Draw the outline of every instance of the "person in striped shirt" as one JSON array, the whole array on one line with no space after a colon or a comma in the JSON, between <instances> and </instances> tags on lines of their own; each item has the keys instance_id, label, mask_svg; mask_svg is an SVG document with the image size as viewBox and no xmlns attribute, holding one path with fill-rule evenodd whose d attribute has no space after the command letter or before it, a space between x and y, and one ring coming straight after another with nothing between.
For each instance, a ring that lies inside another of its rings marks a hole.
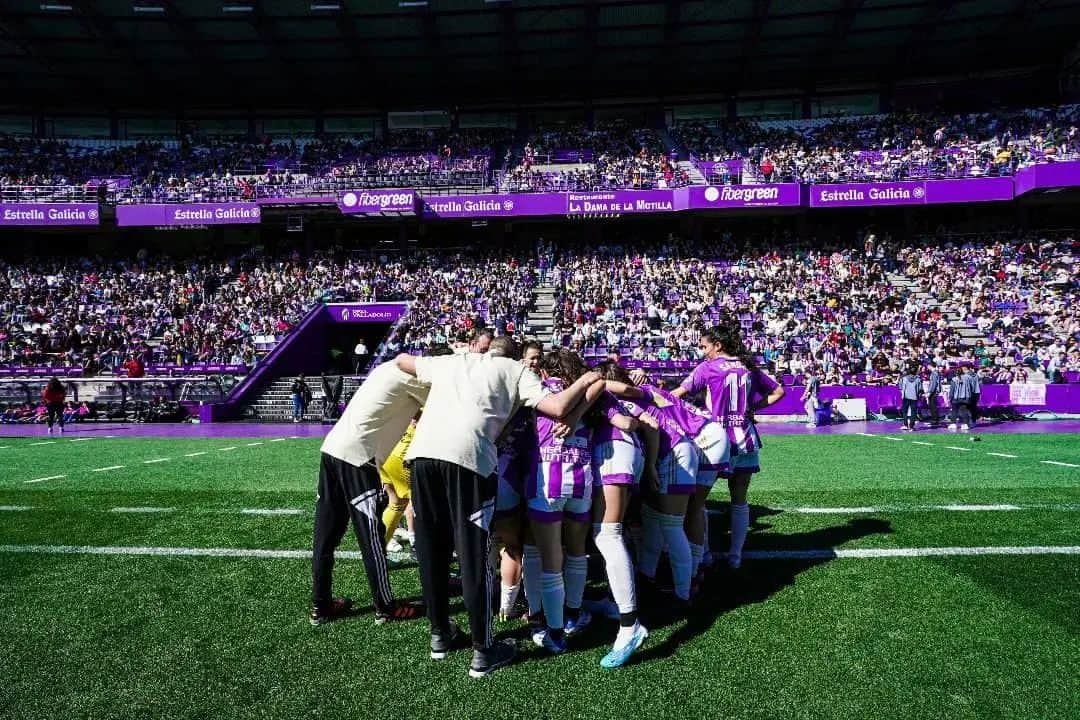
<instances>
[{"instance_id":1,"label":"person in striped shirt","mask_svg":"<svg viewBox=\"0 0 1080 720\"><path fill-rule=\"evenodd\" d=\"M704 393L707 409L726 431L730 445L731 467L727 475L731 504L731 545L727 558L729 566L734 569L741 566L743 546L749 530L749 509L747 495L752 475L760 471L759 452L762 442L754 421L755 411L774 404L784 397L784 389L758 367L744 345L738 319L729 320L703 334L698 344L706 359L671 393L678 398Z\"/></svg>"}]
</instances>

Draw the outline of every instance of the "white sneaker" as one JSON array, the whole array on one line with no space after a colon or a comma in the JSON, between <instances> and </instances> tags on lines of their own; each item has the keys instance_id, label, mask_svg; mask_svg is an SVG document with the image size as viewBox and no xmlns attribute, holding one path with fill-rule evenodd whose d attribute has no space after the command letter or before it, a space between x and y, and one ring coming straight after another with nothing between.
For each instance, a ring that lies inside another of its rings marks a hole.
<instances>
[{"instance_id":1,"label":"white sneaker","mask_svg":"<svg viewBox=\"0 0 1080 720\"><path fill-rule=\"evenodd\" d=\"M409 536L408 531L403 528L399 527L394 531L393 536L394 538L401 542L406 542L409 540Z\"/></svg>"},{"instance_id":2,"label":"white sneaker","mask_svg":"<svg viewBox=\"0 0 1080 720\"><path fill-rule=\"evenodd\" d=\"M811 423L807 423L805 426L808 428L816 428L817 426L815 424Z\"/></svg>"},{"instance_id":3,"label":"white sneaker","mask_svg":"<svg viewBox=\"0 0 1080 720\"><path fill-rule=\"evenodd\" d=\"M958 428L958 427L955 423L951 423L948 427L948 430L952 432L956 432Z\"/></svg>"},{"instance_id":4,"label":"white sneaker","mask_svg":"<svg viewBox=\"0 0 1080 720\"><path fill-rule=\"evenodd\" d=\"M964 424L965 425L961 425L960 430L961 432L966 433L970 432L970 428L968 425Z\"/></svg>"},{"instance_id":5,"label":"white sneaker","mask_svg":"<svg viewBox=\"0 0 1080 720\"><path fill-rule=\"evenodd\" d=\"M392 538L389 542L386 547L387 552L392 553L398 553L403 552L404 548L398 541L396 538Z\"/></svg>"}]
</instances>

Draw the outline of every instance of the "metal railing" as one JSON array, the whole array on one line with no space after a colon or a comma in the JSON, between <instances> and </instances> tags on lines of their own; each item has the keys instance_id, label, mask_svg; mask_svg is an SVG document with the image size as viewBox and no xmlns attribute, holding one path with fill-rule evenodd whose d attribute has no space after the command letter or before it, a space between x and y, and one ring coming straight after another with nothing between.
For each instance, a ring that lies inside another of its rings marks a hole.
<instances>
[{"instance_id":1,"label":"metal railing","mask_svg":"<svg viewBox=\"0 0 1080 720\"><path fill-rule=\"evenodd\" d=\"M100 200L98 190L80 185L0 185L0 203L60 203L83 202L95 203Z\"/></svg>"}]
</instances>

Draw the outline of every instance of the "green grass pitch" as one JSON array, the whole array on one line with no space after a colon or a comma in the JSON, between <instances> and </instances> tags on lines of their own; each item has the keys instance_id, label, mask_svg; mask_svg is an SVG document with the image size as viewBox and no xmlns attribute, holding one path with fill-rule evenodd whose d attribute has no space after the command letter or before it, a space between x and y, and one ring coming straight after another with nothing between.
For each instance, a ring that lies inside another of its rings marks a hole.
<instances>
[{"instance_id":1,"label":"green grass pitch","mask_svg":"<svg viewBox=\"0 0 1080 720\"><path fill-rule=\"evenodd\" d=\"M637 661L615 672L597 665L614 635L614 625L600 621L556 659L525 645L519 663L484 680L469 680L465 652L439 664L428 660L425 622L376 627L369 612L316 630L307 624L311 566L302 558L251 558L32 553L32 546L309 550L319 441L108 439L104 440L0 439L0 718L614 718L1064 718L1080 716L1080 554L1006 555L1001 547L1080 547L1080 454L1076 435L997 435L971 443L964 436L766 437L762 472L751 487L754 523L747 550L986 548L986 555L748 560L739 573L714 576L702 607L685 620L656 627ZM338 563L336 591L368 603L361 563L346 558ZM402 597L420 594L416 569L406 563L392 572L392 584ZM726 547L723 514L714 519L713 547ZM519 626L496 626L510 636ZM357 549L349 534L342 549ZM725 508L719 487L715 508Z\"/></svg>"}]
</instances>

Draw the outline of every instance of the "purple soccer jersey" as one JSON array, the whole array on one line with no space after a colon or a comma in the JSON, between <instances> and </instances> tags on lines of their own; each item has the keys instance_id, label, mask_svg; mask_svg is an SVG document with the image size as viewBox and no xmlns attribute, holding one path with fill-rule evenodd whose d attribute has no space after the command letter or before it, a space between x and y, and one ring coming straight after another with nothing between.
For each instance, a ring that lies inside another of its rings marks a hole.
<instances>
[{"instance_id":1,"label":"purple soccer jersey","mask_svg":"<svg viewBox=\"0 0 1080 720\"><path fill-rule=\"evenodd\" d=\"M653 406L659 411L669 416L678 426L687 438L695 438L711 420L708 414L685 401L660 388L652 386L644 386L641 388L651 394Z\"/></svg>"},{"instance_id":2,"label":"purple soccer jersey","mask_svg":"<svg viewBox=\"0 0 1080 720\"><path fill-rule=\"evenodd\" d=\"M536 429L538 444L535 481L528 488L527 497L566 498L583 498L592 484L591 464L592 460L592 445L591 430L583 423L579 423L570 435L564 438L554 438L554 431L557 421L538 413L536 419ZM564 387L563 382L555 377L543 381L543 385L554 393L561 392Z\"/></svg>"},{"instance_id":3,"label":"purple soccer jersey","mask_svg":"<svg viewBox=\"0 0 1080 720\"><path fill-rule=\"evenodd\" d=\"M680 386L693 395L704 390L706 397L706 403L714 419L726 430L734 454L751 453L761 447L761 440L754 424L746 419L754 399L765 397L778 387L777 382L760 370L751 371L737 359L720 357L700 363Z\"/></svg>"},{"instance_id":4,"label":"purple soccer jersey","mask_svg":"<svg viewBox=\"0 0 1080 720\"><path fill-rule=\"evenodd\" d=\"M614 395L605 391L596 402L595 407L608 422L600 423L593 433L593 444L598 445L604 442L620 441L637 444L637 439L635 433L628 433L612 425L610 421L615 415L620 414L635 418L641 415L643 411L640 407L631 403L618 400Z\"/></svg>"}]
</instances>

